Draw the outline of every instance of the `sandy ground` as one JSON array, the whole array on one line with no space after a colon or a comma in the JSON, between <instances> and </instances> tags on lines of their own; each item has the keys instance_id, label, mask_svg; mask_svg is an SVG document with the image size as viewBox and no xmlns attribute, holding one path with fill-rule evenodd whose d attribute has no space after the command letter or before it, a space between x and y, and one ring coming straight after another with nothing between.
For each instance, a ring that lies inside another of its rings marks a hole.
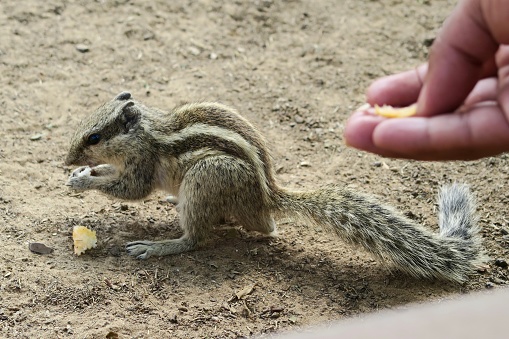
<instances>
[{"instance_id":1,"label":"sandy ground","mask_svg":"<svg viewBox=\"0 0 509 339\"><path fill-rule=\"evenodd\" d=\"M507 185L509 159L506 155L467 163L423 163L386 159L347 148L342 139L343 124L352 110L364 102L364 89L374 78L413 67L424 61L436 33L454 1L358 0L143 1L0 1L0 100L2 109L0 159L0 337L13 338L64 337L87 338L121 337L232 338L272 334L386 309L406 308L409 303L436 302L459 295L507 284L508 273L503 260L508 257L509 227L505 212L509 196L503 188ZM362 251L343 244L330 235L296 220L279 221L280 238L270 239L244 231L236 225L225 225L195 252L140 262L124 253L124 244L131 240L172 238L180 235L174 206L164 201L164 191L139 202L122 202L91 191L76 195L63 185L72 169L62 165L72 133L81 118L122 90L129 90L140 101L165 109L184 101L217 101L233 106L260 128L270 142L280 182L289 187L301 189L336 183L377 195L431 229L437 224L435 198L440 186L455 180L470 184L477 197L484 244L490 259L485 271L474 274L465 285L415 279L390 271ZM73 256L71 232L74 225L84 225L98 231L99 246L79 257ZM42 242L54 249L51 255L35 255L28 250L29 242ZM241 300L234 294L248 287L249 293Z\"/></svg>"}]
</instances>

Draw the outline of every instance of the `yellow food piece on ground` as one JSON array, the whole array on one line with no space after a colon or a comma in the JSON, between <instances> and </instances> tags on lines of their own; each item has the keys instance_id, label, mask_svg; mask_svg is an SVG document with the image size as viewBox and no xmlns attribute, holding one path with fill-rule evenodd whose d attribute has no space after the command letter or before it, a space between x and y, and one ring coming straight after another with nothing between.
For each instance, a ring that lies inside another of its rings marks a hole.
<instances>
[{"instance_id":1,"label":"yellow food piece on ground","mask_svg":"<svg viewBox=\"0 0 509 339\"><path fill-rule=\"evenodd\" d=\"M387 118L400 118L409 117L415 115L417 110L417 104L415 104L405 107L399 108L395 108L391 106L387 105L379 106L375 104L374 109L376 114Z\"/></svg>"},{"instance_id":2,"label":"yellow food piece on ground","mask_svg":"<svg viewBox=\"0 0 509 339\"><path fill-rule=\"evenodd\" d=\"M73 231L74 249L74 253L78 256L83 253L87 250L97 246L96 231L93 231L84 226L74 226Z\"/></svg>"}]
</instances>

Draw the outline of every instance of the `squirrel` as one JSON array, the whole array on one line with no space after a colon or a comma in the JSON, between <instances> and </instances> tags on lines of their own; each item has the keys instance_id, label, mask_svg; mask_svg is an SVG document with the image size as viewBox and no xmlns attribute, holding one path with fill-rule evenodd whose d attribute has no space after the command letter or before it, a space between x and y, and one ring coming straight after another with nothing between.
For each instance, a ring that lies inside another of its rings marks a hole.
<instances>
[{"instance_id":1,"label":"squirrel","mask_svg":"<svg viewBox=\"0 0 509 339\"><path fill-rule=\"evenodd\" d=\"M95 189L117 198L133 200L142 199L158 188L170 193L177 204L183 234L180 238L158 241L135 241L126 244L126 252L140 259L181 253L190 250L207 237L211 228L228 219L234 220L248 230L270 235L276 232L274 217L291 216L300 217L333 233L349 243L360 245L384 264L389 264L414 277L464 282L483 260L474 200L467 185L456 183L442 188L439 197L439 234L430 231L373 197L335 185L304 192L291 191L278 185L266 141L254 126L233 109L219 103L193 103L181 105L168 112L148 107L133 99L130 93L122 92L84 119L74 133L65 164L81 166L73 171L66 184L76 191Z\"/></svg>"}]
</instances>

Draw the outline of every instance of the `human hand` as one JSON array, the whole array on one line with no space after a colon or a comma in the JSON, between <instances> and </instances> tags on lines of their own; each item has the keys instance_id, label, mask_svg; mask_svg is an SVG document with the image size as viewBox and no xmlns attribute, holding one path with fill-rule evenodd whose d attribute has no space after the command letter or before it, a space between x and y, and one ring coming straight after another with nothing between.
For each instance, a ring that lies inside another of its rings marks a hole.
<instances>
[{"instance_id":1,"label":"human hand","mask_svg":"<svg viewBox=\"0 0 509 339\"><path fill-rule=\"evenodd\" d=\"M499 0L465 0L460 2L444 25L433 46L428 63L410 71L376 80L367 90L367 101L371 104L387 104L395 106L404 106L417 102L417 117L401 119L387 119L364 112L355 112L346 124L345 135L346 141L351 146L385 156L426 160L466 160L495 155L509 150L509 47L502 44L509 44L509 1Z\"/></svg>"}]
</instances>

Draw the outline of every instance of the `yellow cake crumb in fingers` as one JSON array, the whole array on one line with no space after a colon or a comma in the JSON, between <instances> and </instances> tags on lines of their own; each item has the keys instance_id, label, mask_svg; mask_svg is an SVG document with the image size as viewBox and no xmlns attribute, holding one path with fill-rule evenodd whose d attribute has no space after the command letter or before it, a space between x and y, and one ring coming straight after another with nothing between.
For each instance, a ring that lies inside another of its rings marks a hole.
<instances>
[{"instance_id":1,"label":"yellow cake crumb in fingers","mask_svg":"<svg viewBox=\"0 0 509 339\"><path fill-rule=\"evenodd\" d=\"M388 118L400 118L409 117L415 115L417 111L417 104L413 104L409 106L400 108L395 108L389 105L387 105L379 106L375 104L374 108L375 114Z\"/></svg>"}]
</instances>

